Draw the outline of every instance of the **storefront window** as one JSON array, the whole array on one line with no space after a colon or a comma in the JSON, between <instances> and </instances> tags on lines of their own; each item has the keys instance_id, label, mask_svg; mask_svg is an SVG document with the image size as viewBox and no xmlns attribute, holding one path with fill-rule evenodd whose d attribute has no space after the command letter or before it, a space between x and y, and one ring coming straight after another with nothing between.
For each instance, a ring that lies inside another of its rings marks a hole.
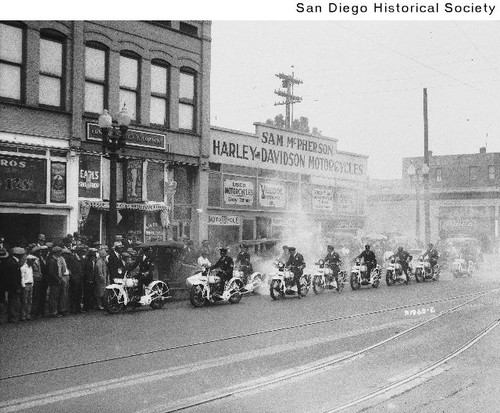
<instances>
[{"instance_id":1,"label":"storefront window","mask_svg":"<svg viewBox=\"0 0 500 413\"><path fill-rule=\"evenodd\" d=\"M132 210L120 210L119 212L121 219L117 227L117 234L126 235L132 239L144 242L144 211Z\"/></svg>"}]
</instances>

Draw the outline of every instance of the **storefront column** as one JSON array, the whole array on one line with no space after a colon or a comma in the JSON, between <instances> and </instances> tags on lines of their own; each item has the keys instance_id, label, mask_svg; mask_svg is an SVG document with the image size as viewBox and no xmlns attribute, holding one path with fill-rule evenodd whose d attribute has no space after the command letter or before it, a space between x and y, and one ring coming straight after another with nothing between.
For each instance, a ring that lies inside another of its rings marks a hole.
<instances>
[{"instance_id":1,"label":"storefront column","mask_svg":"<svg viewBox=\"0 0 500 413\"><path fill-rule=\"evenodd\" d=\"M67 203L70 207L68 219L68 230L67 232L72 234L78 231L79 209L79 193L78 195L79 188L78 184L79 180L79 157L73 152L69 152L67 159Z\"/></svg>"},{"instance_id":2,"label":"storefront column","mask_svg":"<svg viewBox=\"0 0 500 413\"><path fill-rule=\"evenodd\" d=\"M496 253L500 252L499 232L499 227L500 211L500 207L499 205L495 205L495 246L494 248Z\"/></svg>"},{"instance_id":3,"label":"storefront column","mask_svg":"<svg viewBox=\"0 0 500 413\"><path fill-rule=\"evenodd\" d=\"M192 229L191 239L200 246L203 240L208 239L208 197L209 175L209 168L202 166L198 169L198 175L195 183L195 187L193 193L193 203L194 207L192 208L191 217Z\"/></svg>"}]
</instances>

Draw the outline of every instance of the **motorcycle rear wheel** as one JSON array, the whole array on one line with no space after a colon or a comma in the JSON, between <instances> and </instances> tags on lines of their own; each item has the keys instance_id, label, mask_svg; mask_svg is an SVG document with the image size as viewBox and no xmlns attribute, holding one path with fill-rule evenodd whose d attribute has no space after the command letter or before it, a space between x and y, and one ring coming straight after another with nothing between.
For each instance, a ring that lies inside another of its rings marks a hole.
<instances>
[{"instance_id":1,"label":"motorcycle rear wheel","mask_svg":"<svg viewBox=\"0 0 500 413\"><path fill-rule=\"evenodd\" d=\"M203 296L203 287L200 285L194 285L191 287L190 294L190 300L193 306L197 308L202 307L205 305L205 299Z\"/></svg>"},{"instance_id":2,"label":"motorcycle rear wheel","mask_svg":"<svg viewBox=\"0 0 500 413\"><path fill-rule=\"evenodd\" d=\"M418 267L415 271L415 280L418 282L416 283L420 283L424 281L424 276L421 269L419 268Z\"/></svg>"},{"instance_id":3,"label":"motorcycle rear wheel","mask_svg":"<svg viewBox=\"0 0 500 413\"><path fill-rule=\"evenodd\" d=\"M281 289L281 281L277 280L272 280L272 281L270 285L270 294L273 300L279 300L283 298L284 297L284 293Z\"/></svg>"},{"instance_id":4,"label":"motorcycle rear wheel","mask_svg":"<svg viewBox=\"0 0 500 413\"><path fill-rule=\"evenodd\" d=\"M240 302L242 297L242 295L239 291L243 286L243 285L238 282L238 281L234 281L228 286L228 290L233 290L237 291L237 292L232 295L229 299L230 304L235 304Z\"/></svg>"},{"instance_id":5,"label":"motorcycle rear wheel","mask_svg":"<svg viewBox=\"0 0 500 413\"><path fill-rule=\"evenodd\" d=\"M301 296L304 297L308 294L310 286L310 284L306 277L304 276L302 276L300 280L301 290Z\"/></svg>"},{"instance_id":6,"label":"motorcycle rear wheel","mask_svg":"<svg viewBox=\"0 0 500 413\"><path fill-rule=\"evenodd\" d=\"M166 296L168 295L169 289L167 284L165 283L157 283L157 284L153 286L151 293L151 294L155 294L155 297L150 304L150 307L154 309L160 309L163 307L166 302Z\"/></svg>"},{"instance_id":7,"label":"motorcycle rear wheel","mask_svg":"<svg viewBox=\"0 0 500 413\"><path fill-rule=\"evenodd\" d=\"M350 279L350 283L352 291L353 290L358 290L360 287L360 283L357 275L353 273L352 272Z\"/></svg>"},{"instance_id":8,"label":"motorcycle rear wheel","mask_svg":"<svg viewBox=\"0 0 500 413\"><path fill-rule=\"evenodd\" d=\"M124 305L123 302L120 302L119 293L119 291L114 289L112 290L107 288L106 293L105 308L107 312L111 314L115 314L119 312L123 309Z\"/></svg>"},{"instance_id":9,"label":"motorcycle rear wheel","mask_svg":"<svg viewBox=\"0 0 500 413\"><path fill-rule=\"evenodd\" d=\"M392 272L388 271L386 273L386 282L387 286L391 286L395 284L392 274Z\"/></svg>"}]
</instances>

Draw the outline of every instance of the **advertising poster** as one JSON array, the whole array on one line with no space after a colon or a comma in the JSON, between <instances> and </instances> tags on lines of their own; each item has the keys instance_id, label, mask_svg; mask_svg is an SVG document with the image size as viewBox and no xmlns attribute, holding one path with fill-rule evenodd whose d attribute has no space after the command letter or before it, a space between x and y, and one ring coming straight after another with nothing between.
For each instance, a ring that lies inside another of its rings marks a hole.
<instances>
[{"instance_id":1,"label":"advertising poster","mask_svg":"<svg viewBox=\"0 0 500 413\"><path fill-rule=\"evenodd\" d=\"M163 228L160 221L159 216L159 211L154 213L147 213L146 216L145 239L146 242L156 241L163 240Z\"/></svg>"},{"instance_id":2,"label":"advertising poster","mask_svg":"<svg viewBox=\"0 0 500 413\"><path fill-rule=\"evenodd\" d=\"M101 160L100 156L97 156L82 154L79 160L79 198L101 198Z\"/></svg>"},{"instance_id":3,"label":"advertising poster","mask_svg":"<svg viewBox=\"0 0 500 413\"><path fill-rule=\"evenodd\" d=\"M127 177L126 186L126 202L142 202L142 181L143 161L138 159L133 160L128 160L127 163L126 179Z\"/></svg>"},{"instance_id":4,"label":"advertising poster","mask_svg":"<svg viewBox=\"0 0 500 413\"><path fill-rule=\"evenodd\" d=\"M238 216L215 215L209 215L208 218L208 224L211 225L233 226L239 226L240 224L240 217Z\"/></svg>"},{"instance_id":5,"label":"advertising poster","mask_svg":"<svg viewBox=\"0 0 500 413\"><path fill-rule=\"evenodd\" d=\"M0 155L0 202L12 202L25 203L46 204L46 199L47 161L44 159Z\"/></svg>"},{"instance_id":6,"label":"advertising poster","mask_svg":"<svg viewBox=\"0 0 500 413\"><path fill-rule=\"evenodd\" d=\"M284 208L286 204L286 193L285 186L281 184L260 182L259 187L259 197L261 206L269 207Z\"/></svg>"},{"instance_id":7,"label":"advertising poster","mask_svg":"<svg viewBox=\"0 0 500 413\"><path fill-rule=\"evenodd\" d=\"M333 211L334 202L333 201L333 190L329 189L317 188L312 188L312 208L317 211L326 211L330 212Z\"/></svg>"},{"instance_id":8,"label":"advertising poster","mask_svg":"<svg viewBox=\"0 0 500 413\"><path fill-rule=\"evenodd\" d=\"M348 215L357 215L357 199L358 191L351 189L338 189L336 195L336 202L337 212L341 214Z\"/></svg>"},{"instance_id":9,"label":"advertising poster","mask_svg":"<svg viewBox=\"0 0 500 413\"><path fill-rule=\"evenodd\" d=\"M224 179L224 201L227 205L250 206L254 206L254 182L246 180L242 180Z\"/></svg>"},{"instance_id":10,"label":"advertising poster","mask_svg":"<svg viewBox=\"0 0 500 413\"><path fill-rule=\"evenodd\" d=\"M50 202L57 203L66 203L66 163L62 162L51 162L51 175L50 198Z\"/></svg>"}]
</instances>

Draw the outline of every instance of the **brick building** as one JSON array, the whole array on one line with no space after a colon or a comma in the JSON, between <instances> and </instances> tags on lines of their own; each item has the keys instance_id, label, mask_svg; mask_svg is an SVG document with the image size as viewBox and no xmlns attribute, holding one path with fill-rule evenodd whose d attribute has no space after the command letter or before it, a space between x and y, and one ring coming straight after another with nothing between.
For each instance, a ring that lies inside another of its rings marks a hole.
<instances>
[{"instance_id":1,"label":"brick building","mask_svg":"<svg viewBox=\"0 0 500 413\"><path fill-rule=\"evenodd\" d=\"M105 107L114 116L125 105L132 118L127 139L127 147L121 151L118 172L118 233L130 235L142 241L187 235L195 239L206 238L206 232L195 209L207 199L209 131L210 22L200 21L35 21L17 22L0 22L0 229L13 243L31 241L39 231L54 239L79 230L94 240L105 241L109 191L109 159L102 151L98 116Z\"/></svg>"},{"instance_id":2,"label":"brick building","mask_svg":"<svg viewBox=\"0 0 500 413\"><path fill-rule=\"evenodd\" d=\"M431 241L453 237L471 237L479 239L484 251L492 251L498 248L499 242L500 192L500 153L487 153L486 148L481 148L477 154L430 156L429 177ZM367 201L367 230L385 233L398 232L413 240L417 235L416 223L420 222L420 238L424 239L424 207L422 171L423 157L403 158L402 179L394 181L373 181L370 185L369 195ZM411 177L408 173L409 165L413 165L417 173ZM417 211L420 211L420 219L417 218Z\"/></svg>"}]
</instances>

